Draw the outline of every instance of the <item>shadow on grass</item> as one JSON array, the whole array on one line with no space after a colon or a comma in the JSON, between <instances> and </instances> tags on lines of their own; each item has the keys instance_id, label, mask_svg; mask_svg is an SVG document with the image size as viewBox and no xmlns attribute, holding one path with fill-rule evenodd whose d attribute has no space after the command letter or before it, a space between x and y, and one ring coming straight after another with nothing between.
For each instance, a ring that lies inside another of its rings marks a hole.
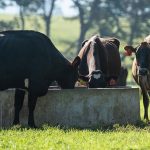
<instances>
[{"instance_id":1,"label":"shadow on grass","mask_svg":"<svg viewBox=\"0 0 150 150\"><path fill-rule=\"evenodd\" d=\"M130 124L123 125L117 124L111 125L107 125L101 124L100 126L96 126L91 128L72 127L70 127L59 125L51 126L53 125L45 124L41 126L43 127L35 128L31 128L27 126L16 125L9 128L4 128L0 129L1 130L16 130L20 131L31 130L42 131L50 129L53 129L64 130L62 131L67 132L75 130L82 131L86 130L94 132L116 132L114 131L119 132L120 130L120 132L137 131L137 132L143 130L150 131L150 124L147 123L142 120L140 121L139 121L135 124L134 125Z\"/></svg>"}]
</instances>

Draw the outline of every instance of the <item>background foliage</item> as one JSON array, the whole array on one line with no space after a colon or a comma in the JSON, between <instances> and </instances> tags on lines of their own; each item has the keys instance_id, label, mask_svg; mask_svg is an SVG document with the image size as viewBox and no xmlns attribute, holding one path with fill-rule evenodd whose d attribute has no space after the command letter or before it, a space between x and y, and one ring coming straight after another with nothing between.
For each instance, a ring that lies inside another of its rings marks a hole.
<instances>
[{"instance_id":1,"label":"background foliage","mask_svg":"<svg viewBox=\"0 0 150 150\"><path fill-rule=\"evenodd\" d=\"M0 6L1 10L9 6L16 4L19 9L18 14L8 14L0 13L0 31L7 30L14 30L23 29L34 30L42 32L49 36L58 49L69 59L72 60L78 52L81 44L83 40L95 34L99 34L103 37L108 36L114 36L120 39L121 43L120 52L123 52L123 47L127 44L133 44L135 47L146 36L150 33L150 0L77 0L72 0L73 4L71 5L78 11L78 15L69 17L61 16L63 15L54 13L57 8L58 10L58 3L61 3L61 0L0 0ZM96 130L87 130L67 129L53 128L46 126L40 129L35 130L13 127L12 129L4 130L0 129L0 149L48 149L150 149L150 144L148 139L150 138L150 127L143 122L141 122L135 126L128 125L126 126L115 125L110 128L102 128L100 127ZM132 82L131 72L130 70L133 57L129 58L125 58L122 54L122 65L128 67L129 71L129 76L128 81ZM141 115L143 118L143 104L141 104Z\"/></svg>"},{"instance_id":2,"label":"background foliage","mask_svg":"<svg viewBox=\"0 0 150 150\"><path fill-rule=\"evenodd\" d=\"M15 4L18 9L18 14L11 15L0 13L0 30L21 29L36 30L44 33L51 38L51 39L56 46L68 59L72 60L77 54L80 49L82 41L86 39L95 34L98 34L103 37L112 36L117 37L121 42L120 52L123 53L123 47L128 44L135 46L143 41L144 37L150 34L149 30L150 24L150 10L149 3L150 5L150 0L121 0L123 1L117 0L72 0L72 6L69 6L75 8L78 12L76 16L66 17L61 14L63 13L56 13L56 10L60 9L58 4L62 2L61 0L0 0L0 6L1 10ZM121 54L122 61L122 65L129 68L129 76L128 81L131 81L131 75L130 70L133 57L131 58L126 58Z\"/></svg>"}]
</instances>

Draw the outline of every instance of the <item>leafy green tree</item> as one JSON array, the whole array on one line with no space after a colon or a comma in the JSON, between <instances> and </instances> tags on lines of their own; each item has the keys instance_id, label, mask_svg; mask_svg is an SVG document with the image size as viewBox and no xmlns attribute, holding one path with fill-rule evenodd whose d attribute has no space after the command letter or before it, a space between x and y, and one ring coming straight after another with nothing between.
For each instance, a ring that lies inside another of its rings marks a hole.
<instances>
[{"instance_id":1,"label":"leafy green tree","mask_svg":"<svg viewBox=\"0 0 150 150\"><path fill-rule=\"evenodd\" d=\"M137 0L134 0L130 1L126 1L128 2L125 10L125 13L127 17L127 20L129 20L129 24L130 30L129 34L128 43L132 45L134 41L134 39L136 39L142 36L142 35L145 36L148 34L149 34L150 20L149 15L150 17L150 0L142 0L144 1Z\"/></svg>"},{"instance_id":2,"label":"leafy green tree","mask_svg":"<svg viewBox=\"0 0 150 150\"><path fill-rule=\"evenodd\" d=\"M51 22L53 11L55 7L56 1L58 0L34 0L34 1L31 8L32 8L32 10L37 12L39 15L40 13L40 15L44 21L45 25L45 31L47 36L50 36Z\"/></svg>"},{"instance_id":3,"label":"leafy green tree","mask_svg":"<svg viewBox=\"0 0 150 150\"><path fill-rule=\"evenodd\" d=\"M50 36L50 31L51 21L52 15L54 8L56 0L42 0L42 8L43 12L42 15L43 13L42 17L45 22L46 34L48 36Z\"/></svg>"},{"instance_id":4,"label":"leafy green tree","mask_svg":"<svg viewBox=\"0 0 150 150\"><path fill-rule=\"evenodd\" d=\"M12 30L17 27L18 27L18 22L15 20L3 21L5 20L0 20L0 31L8 30ZM0 9L4 9L8 6L10 6L10 1L8 0L0 0Z\"/></svg>"},{"instance_id":5,"label":"leafy green tree","mask_svg":"<svg viewBox=\"0 0 150 150\"><path fill-rule=\"evenodd\" d=\"M6 1L2 0L0 0L0 8L5 8L6 6Z\"/></svg>"},{"instance_id":6,"label":"leafy green tree","mask_svg":"<svg viewBox=\"0 0 150 150\"><path fill-rule=\"evenodd\" d=\"M30 0L11 0L14 1L19 7L19 13L21 24L21 29L24 30L25 28L25 16L29 8L29 5L33 2Z\"/></svg>"},{"instance_id":7,"label":"leafy green tree","mask_svg":"<svg viewBox=\"0 0 150 150\"><path fill-rule=\"evenodd\" d=\"M134 41L134 39L140 38L143 36L147 36L145 35L149 34L150 18L149 19L150 13L150 7L149 9L150 0L142 0L144 1L136 0L121 0L123 1L117 0L106 0L106 2L108 6L108 12L110 12L110 16L112 16L116 23L116 26L118 30L116 30L116 34L114 35L121 34L121 38L125 40L130 44L132 45ZM128 31L127 29L123 29L123 25L120 21L120 18L124 18L124 20L122 19L128 28ZM108 18L107 20L109 21ZM110 24L109 22L108 24Z\"/></svg>"},{"instance_id":8,"label":"leafy green tree","mask_svg":"<svg viewBox=\"0 0 150 150\"><path fill-rule=\"evenodd\" d=\"M95 27L99 29L99 32L101 36L115 36L125 41L129 44L133 44L134 40L140 38L149 34L150 18L149 19L150 13L150 7L149 9L150 0L142 0L144 1L136 0L121 0L123 1L117 0L72 0L77 8L78 8L79 13L80 27L80 36L78 42L78 50L80 49L80 45L85 37L86 33L91 27L95 28Z\"/></svg>"},{"instance_id":9,"label":"leafy green tree","mask_svg":"<svg viewBox=\"0 0 150 150\"><path fill-rule=\"evenodd\" d=\"M100 0L73 0L73 2L75 6L78 10L79 14L80 28L80 33L78 41L77 49L77 53L80 50L81 44L83 41L85 37L86 33L90 28L92 25L92 23L95 17L97 8L100 2Z\"/></svg>"},{"instance_id":10,"label":"leafy green tree","mask_svg":"<svg viewBox=\"0 0 150 150\"><path fill-rule=\"evenodd\" d=\"M93 21L93 26L99 29L99 33L102 37L109 36L115 36L119 38L121 38L125 37L126 32L123 30L121 22L122 13L120 9L115 6L116 1L110 0L105 0L101 1L95 10L95 17Z\"/></svg>"},{"instance_id":11,"label":"leafy green tree","mask_svg":"<svg viewBox=\"0 0 150 150\"><path fill-rule=\"evenodd\" d=\"M17 24L16 20L11 20L13 21L6 21L8 22L4 21L0 21L0 31L8 30L12 30L16 28L17 26L18 28L18 22Z\"/></svg>"}]
</instances>

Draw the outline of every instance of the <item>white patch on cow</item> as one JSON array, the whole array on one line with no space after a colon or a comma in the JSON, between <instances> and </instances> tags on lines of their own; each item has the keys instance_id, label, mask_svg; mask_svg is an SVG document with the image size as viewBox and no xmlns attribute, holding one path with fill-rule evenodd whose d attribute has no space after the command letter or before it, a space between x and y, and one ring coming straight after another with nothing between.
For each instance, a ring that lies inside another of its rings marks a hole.
<instances>
[{"instance_id":1,"label":"white patch on cow","mask_svg":"<svg viewBox=\"0 0 150 150\"><path fill-rule=\"evenodd\" d=\"M25 81L25 87L27 87L28 89L29 84L29 80L27 79L25 79L24 83Z\"/></svg>"},{"instance_id":2,"label":"white patch on cow","mask_svg":"<svg viewBox=\"0 0 150 150\"><path fill-rule=\"evenodd\" d=\"M94 74L93 77L95 79L99 79L101 75L99 74Z\"/></svg>"},{"instance_id":3,"label":"white patch on cow","mask_svg":"<svg viewBox=\"0 0 150 150\"><path fill-rule=\"evenodd\" d=\"M144 42L146 42L150 44L150 35L148 36L144 39Z\"/></svg>"},{"instance_id":4,"label":"white patch on cow","mask_svg":"<svg viewBox=\"0 0 150 150\"><path fill-rule=\"evenodd\" d=\"M0 37L6 36L4 34L0 34Z\"/></svg>"},{"instance_id":5,"label":"white patch on cow","mask_svg":"<svg viewBox=\"0 0 150 150\"><path fill-rule=\"evenodd\" d=\"M91 42L95 40L95 38L99 35L95 35L93 36L88 40Z\"/></svg>"}]
</instances>

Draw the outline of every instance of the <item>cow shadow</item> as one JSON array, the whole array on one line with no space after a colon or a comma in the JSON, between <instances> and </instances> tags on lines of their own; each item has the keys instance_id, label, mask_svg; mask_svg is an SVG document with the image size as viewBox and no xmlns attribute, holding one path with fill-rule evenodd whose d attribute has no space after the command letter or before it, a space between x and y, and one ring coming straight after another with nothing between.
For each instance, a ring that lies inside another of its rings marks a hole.
<instances>
[{"instance_id":1,"label":"cow shadow","mask_svg":"<svg viewBox=\"0 0 150 150\"><path fill-rule=\"evenodd\" d=\"M0 130L12 130L19 131L23 132L27 130L31 130L42 131L47 130L51 128L57 129L59 130L63 130L65 132L76 130L81 131L85 131L83 130L94 132L113 132L118 131L122 132L133 131L138 131L143 130L150 131L150 124L142 120L140 120L135 124L128 124L124 125L118 124L108 125L102 124L98 126L89 127L85 128L79 127L75 126L77 127L72 126L72 127L60 125L59 124L53 125L47 124L43 124L42 126L35 128L31 128L27 126L17 125L16 125L9 127L5 128L1 128Z\"/></svg>"}]
</instances>

